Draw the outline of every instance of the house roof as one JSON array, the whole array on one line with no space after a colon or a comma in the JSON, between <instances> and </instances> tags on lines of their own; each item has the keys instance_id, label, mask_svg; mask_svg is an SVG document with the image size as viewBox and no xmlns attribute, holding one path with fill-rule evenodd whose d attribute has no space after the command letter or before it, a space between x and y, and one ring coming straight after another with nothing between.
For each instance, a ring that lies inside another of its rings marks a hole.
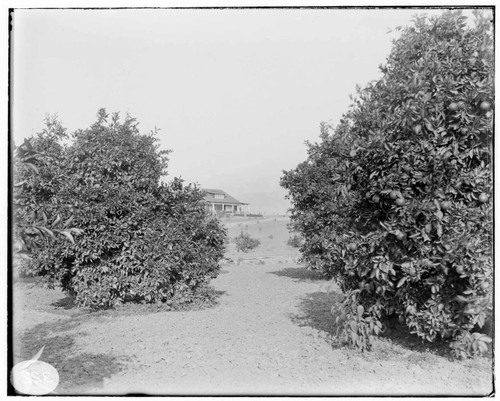
<instances>
[{"instance_id":1,"label":"house roof","mask_svg":"<svg viewBox=\"0 0 500 401\"><path fill-rule=\"evenodd\" d=\"M232 204L247 205L248 203L241 202L236 199L222 190L218 189L208 189L204 188L202 189L205 193L205 200L212 203L227 204ZM216 193L218 195L224 195L224 199L215 198Z\"/></svg>"}]
</instances>

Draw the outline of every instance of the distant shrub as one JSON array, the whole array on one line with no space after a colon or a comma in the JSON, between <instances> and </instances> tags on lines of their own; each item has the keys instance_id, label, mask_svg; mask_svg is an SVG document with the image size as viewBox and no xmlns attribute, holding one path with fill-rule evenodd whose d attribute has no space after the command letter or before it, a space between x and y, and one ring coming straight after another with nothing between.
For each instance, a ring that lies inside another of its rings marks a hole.
<instances>
[{"instance_id":1,"label":"distant shrub","mask_svg":"<svg viewBox=\"0 0 500 401\"><path fill-rule=\"evenodd\" d=\"M270 239L274 239L274 236L272 234L267 237Z\"/></svg>"},{"instance_id":2,"label":"distant shrub","mask_svg":"<svg viewBox=\"0 0 500 401\"><path fill-rule=\"evenodd\" d=\"M287 245L294 248L299 248L301 244L301 240L299 236L297 235L293 235L295 236L290 237L287 242Z\"/></svg>"},{"instance_id":3,"label":"distant shrub","mask_svg":"<svg viewBox=\"0 0 500 401\"><path fill-rule=\"evenodd\" d=\"M260 241L257 239L252 238L248 233L245 233L241 232L239 236L235 238L236 247L238 251L247 252L253 249L254 249L260 245Z\"/></svg>"},{"instance_id":4,"label":"distant shrub","mask_svg":"<svg viewBox=\"0 0 500 401\"><path fill-rule=\"evenodd\" d=\"M261 214L247 214L247 217L250 217L261 218L264 216Z\"/></svg>"}]
</instances>

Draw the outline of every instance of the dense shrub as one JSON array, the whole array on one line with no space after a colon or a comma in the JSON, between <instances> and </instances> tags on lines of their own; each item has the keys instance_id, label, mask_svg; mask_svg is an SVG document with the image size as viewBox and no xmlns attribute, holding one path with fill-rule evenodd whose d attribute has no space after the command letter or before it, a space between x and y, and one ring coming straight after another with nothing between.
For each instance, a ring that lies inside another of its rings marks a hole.
<instances>
[{"instance_id":1,"label":"dense shrub","mask_svg":"<svg viewBox=\"0 0 500 401\"><path fill-rule=\"evenodd\" d=\"M474 27L468 27L466 19L458 12L448 12L431 20L417 16L414 26L404 28L385 65L380 68L384 77L359 91L353 105L334 129L322 123L320 144L309 144L308 160L283 175L282 184L288 190L293 204L292 225L305 239L301 249L305 262L335 278L346 295L340 318L344 328L343 335L347 342L362 349L370 348L372 336L381 332L385 318L396 317L421 338L432 342L439 338L450 340L457 356L485 351L489 337L472 333L483 326L492 307L492 132L494 95L493 54L491 22L477 13Z\"/></svg>"},{"instance_id":2,"label":"dense shrub","mask_svg":"<svg viewBox=\"0 0 500 401\"><path fill-rule=\"evenodd\" d=\"M61 150L57 162L46 166L52 169L46 178L42 192L38 191L39 183L34 177L24 189L25 195L55 206L56 213L47 213L47 219L53 228L73 226L81 228L81 233L67 231L65 235L71 242L57 242L50 238L43 238L39 244L40 250L30 264L31 273L45 277L49 283L62 285L63 289L75 295L80 304L96 307L105 307L126 301L165 302L175 294L188 294L217 275L223 254L225 233L217 221L208 215L204 208L202 192L196 188L184 185L179 178L167 184L159 182L167 166L167 152L159 150L155 134L143 135L139 133L136 122L129 117L121 124L117 113L110 118L103 110L99 110L97 122L88 129L77 131L71 144Z\"/></svg>"},{"instance_id":3,"label":"dense shrub","mask_svg":"<svg viewBox=\"0 0 500 401\"><path fill-rule=\"evenodd\" d=\"M252 238L248 233L241 232L239 236L235 237L235 241L236 247L238 251L247 252L258 247L260 245L260 241L257 239Z\"/></svg>"}]
</instances>

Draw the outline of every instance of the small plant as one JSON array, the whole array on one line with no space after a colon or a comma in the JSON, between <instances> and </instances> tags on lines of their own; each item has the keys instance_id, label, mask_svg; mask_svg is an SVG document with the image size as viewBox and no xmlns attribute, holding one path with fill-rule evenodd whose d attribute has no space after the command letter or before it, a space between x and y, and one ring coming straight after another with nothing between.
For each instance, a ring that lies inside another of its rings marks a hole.
<instances>
[{"instance_id":1,"label":"small plant","mask_svg":"<svg viewBox=\"0 0 500 401\"><path fill-rule=\"evenodd\" d=\"M299 248L301 244L301 240L299 236L297 235L293 235L295 236L290 237L287 242L287 245L294 248Z\"/></svg>"},{"instance_id":2,"label":"small plant","mask_svg":"<svg viewBox=\"0 0 500 401\"><path fill-rule=\"evenodd\" d=\"M272 234L267 237L272 240L273 238L274 240L274 236Z\"/></svg>"},{"instance_id":3,"label":"small plant","mask_svg":"<svg viewBox=\"0 0 500 401\"><path fill-rule=\"evenodd\" d=\"M337 336L342 342L350 347L363 351L367 351L372 348L373 338L382 331L382 325L380 321L367 313L362 305L358 303L356 294L352 294L350 297L346 297L340 308L338 316L336 318L336 324L339 326ZM335 315L334 308L332 308L332 315Z\"/></svg>"},{"instance_id":4,"label":"small plant","mask_svg":"<svg viewBox=\"0 0 500 401\"><path fill-rule=\"evenodd\" d=\"M254 249L260 245L260 241L257 239L252 238L248 233L241 232L239 236L235 238L236 247L238 251L247 252L253 249Z\"/></svg>"}]
</instances>

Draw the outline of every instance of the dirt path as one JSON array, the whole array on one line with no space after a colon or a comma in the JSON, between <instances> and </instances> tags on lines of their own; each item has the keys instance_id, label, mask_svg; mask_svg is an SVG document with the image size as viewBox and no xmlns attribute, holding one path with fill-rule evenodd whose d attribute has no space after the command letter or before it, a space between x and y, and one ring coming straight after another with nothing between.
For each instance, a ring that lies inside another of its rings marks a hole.
<instances>
[{"instance_id":1,"label":"dirt path","mask_svg":"<svg viewBox=\"0 0 500 401\"><path fill-rule=\"evenodd\" d=\"M199 311L181 312L162 312L136 316L103 316L87 320L74 330L75 346L79 353L100 353L129 359L119 371L104 379L99 386L85 391L92 394L144 393L155 394L305 394L309 395L442 394L487 394L491 389L491 361L483 361L481 370L461 362L452 364L444 358L428 353L421 353L379 340L374 351L367 355L332 347L330 336L333 330L328 311L338 295L323 281L291 262L267 262L263 264L233 264L225 266L223 272L213 283L218 291L223 292L216 307Z\"/></svg>"}]
</instances>

